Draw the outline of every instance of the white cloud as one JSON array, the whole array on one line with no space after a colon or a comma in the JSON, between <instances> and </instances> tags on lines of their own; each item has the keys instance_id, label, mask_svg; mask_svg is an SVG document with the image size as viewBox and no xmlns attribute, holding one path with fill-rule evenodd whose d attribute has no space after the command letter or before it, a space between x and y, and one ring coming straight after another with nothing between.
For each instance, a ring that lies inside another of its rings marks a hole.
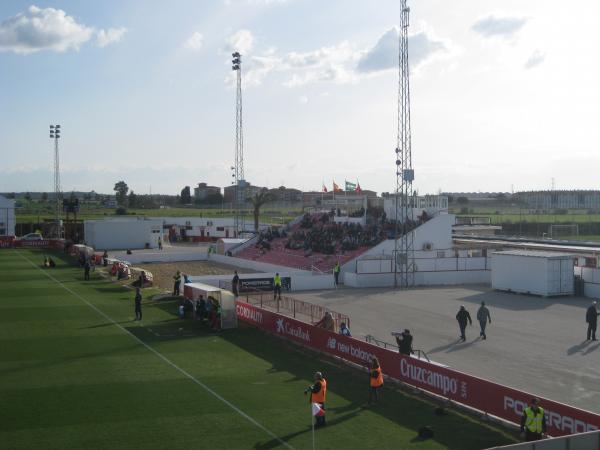
<instances>
[{"instance_id":1,"label":"white cloud","mask_svg":"<svg viewBox=\"0 0 600 450\"><path fill-rule=\"evenodd\" d=\"M235 51L239 52L243 55L250 51L254 45L254 37L252 33L248 30L243 29L238 31L229 37L227 41L227 47L228 51Z\"/></svg>"},{"instance_id":2,"label":"white cloud","mask_svg":"<svg viewBox=\"0 0 600 450\"><path fill-rule=\"evenodd\" d=\"M364 50L347 41L313 50L301 52L294 51L278 55L274 48L259 56L252 56L243 60L244 72L243 76L244 84L248 86L260 85L265 78L272 73L284 74L283 86L296 87L318 82L340 84L355 83L361 79L385 70L396 68L398 64L398 31L394 27L381 37L373 48ZM409 56L412 69L417 69L438 55L451 55L451 43L436 36L425 24L422 30L409 37ZM246 30L248 34L235 35L238 42L252 41L252 34ZM232 83L236 77L230 75L227 79L227 83ZM231 36L230 43L235 40Z\"/></svg>"},{"instance_id":3,"label":"white cloud","mask_svg":"<svg viewBox=\"0 0 600 450\"><path fill-rule=\"evenodd\" d=\"M110 28L106 30L102 29L97 32L96 38L96 42L99 47L104 47L111 44L119 42L127 31L127 29L122 27L120 28Z\"/></svg>"},{"instance_id":4,"label":"white cloud","mask_svg":"<svg viewBox=\"0 0 600 450\"><path fill-rule=\"evenodd\" d=\"M31 5L27 10L0 23L0 51L12 51L16 53L26 54L44 50L50 50L62 52L72 49L78 50L80 46L89 40L93 34L93 28L77 23L73 17L66 14L63 10L51 8L42 9Z\"/></svg>"},{"instance_id":5,"label":"white cloud","mask_svg":"<svg viewBox=\"0 0 600 450\"><path fill-rule=\"evenodd\" d=\"M193 50L199 50L201 49L203 45L204 37L200 32L196 31L185 41L184 46L186 49Z\"/></svg>"},{"instance_id":6,"label":"white cloud","mask_svg":"<svg viewBox=\"0 0 600 450\"><path fill-rule=\"evenodd\" d=\"M308 96L304 95L303 95L298 98L299 102L303 104L307 104L309 101L309 100Z\"/></svg>"},{"instance_id":7,"label":"white cloud","mask_svg":"<svg viewBox=\"0 0 600 450\"><path fill-rule=\"evenodd\" d=\"M398 68L399 30L394 27L384 34L378 41L374 47L363 54L360 59L357 66L358 71L364 73L381 71ZM408 39L409 63L412 70L417 70L420 66L429 61L433 57L442 53L447 53L450 49L449 43L435 36L431 29L425 28L425 29L409 36Z\"/></svg>"},{"instance_id":8,"label":"white cloud","mask_svg":"<svg viewBox=\"0 0 600 450\"><path fill-rule=\"evenodd\" d=\"M511 37L525 25L528 20L526 17L503 15L495 14L491 14L477 20L471 27L473 31L487 38L490 37Z\"/></svg>"},{"instance_id":9,"label":"white cloud","mask_svg":"<svg viewBox=\"0 0 600 450\"><path fill-rule=\"evenodd\" d=\"M530 56L527 60L524 65L525 69L531 69L538 66L542 64L545 60L546 55L542 52L538 50L535 50Z\"/></svg>"}]
</instances>

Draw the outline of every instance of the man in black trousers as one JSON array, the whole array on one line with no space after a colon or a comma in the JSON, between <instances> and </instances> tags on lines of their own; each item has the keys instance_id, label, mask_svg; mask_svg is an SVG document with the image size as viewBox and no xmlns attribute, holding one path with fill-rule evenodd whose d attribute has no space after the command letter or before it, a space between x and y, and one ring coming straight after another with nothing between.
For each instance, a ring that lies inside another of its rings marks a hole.
<instances>
[{"instance_id":1,"label":"man in black trousers","mask_svg":"<svg viewBox=\"0 0 600 450\"><path fill-rule=\"evenodd\" d=\"M135 315L137 317L133 320L142 320L142 297L140 288L136 288L135 303Z\"/></svg>"},{"instance_id":2,"label":"man in black trousers","mask_svg":"<svg viewBox=\"0 0 600 450\"><path fill-rule=\"evenodd\" d=\"M597 303L595 300L589 307L586 312L586 322L588 323L587 336L587 340L596 341L597 319L600 314L597 310Z\"/></svg>"}]
</instances>

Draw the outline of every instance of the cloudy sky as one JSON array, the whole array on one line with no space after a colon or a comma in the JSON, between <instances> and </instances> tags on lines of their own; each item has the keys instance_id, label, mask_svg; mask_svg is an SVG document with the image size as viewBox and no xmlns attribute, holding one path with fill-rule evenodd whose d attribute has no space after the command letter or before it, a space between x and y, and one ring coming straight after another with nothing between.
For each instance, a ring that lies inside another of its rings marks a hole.
<instances>
[{"instance_id":1,"label":"cloudy sky","mask_svg":"<svg viewBox=\"0 0 600 450\"><path fill-rule=\"evenodd\" d=\"M102 2L9 0L0 3L0 191L52 191L52 144L47 132L49 123L61 123L62 189L110 192L115 182L124 179L137 193L176 193L184 186L204 181L221 186L231 183L230 167L234 159L235 92L229 63L232 48L243 53L246 179L254 184L320 190L322 182L359 180L362 187L382 192L394 189L396 126L398 0L225 0L187 1L107 0ZM572 8L556 0L460 0L409 0L411 11L410 43L413 149L416 186L421 193L444 191L502 191L550 188L553 177L557 188L600 188L600 65L598 58L600 3L590 0L577 1Z\"/></svg>"}]
</instances>

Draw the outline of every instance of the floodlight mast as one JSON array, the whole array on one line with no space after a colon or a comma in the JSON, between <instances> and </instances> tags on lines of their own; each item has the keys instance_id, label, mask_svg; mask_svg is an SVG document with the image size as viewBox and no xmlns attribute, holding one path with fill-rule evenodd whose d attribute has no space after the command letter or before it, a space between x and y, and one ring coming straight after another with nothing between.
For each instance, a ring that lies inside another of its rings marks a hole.
<instances>
[{"instance_id":1,"label":"floodlight mast","mask_svg":"<svg viewBox=\"0 0 600 450\"><path fill-rule=\"evenodd\" d=\"M396 183L395 206L394 287L407 288L414 285L414 274L415 270L414 255L414 233L412 229L413 224L414 200L412 185L414 178L414 171L412 167L410 104L410 94L408 48L408 33L410 9L407 5L407 0L400 0L399 60L398 114L396 156Z\"/></svg>"},{"instance_id":2,"label":"floodlight mast","mask_svg":"<svg viewBox=\"0 0 600 450\"><path fill-rule=\"evenodd\" d=\"M241 54L236 51L232 55L232 70L236 72L237 77L236 106L236 120L235 157L234 176L235 180L234 203L235 204L234 227L236 237L238 237L245 227L244 220L245 190L245 186L243 152L243 125L242 102L242 83Z\"/></svg>"},{"instance_id":3,"label":"floodlight mast","mask_svg":"<svg viewBox=\"0 0 600 450\"><path fill-rule=\"evenodd\" d=\"M54 140L54 191L56 230L56 237L61 239L61 222L60 224L62 207L61 198L62 200L60 177L60 168L59 147L58 143L60 138L61 130L61 125L58 124L49 126L49 137Z\"/></svg>"}]
</instances>

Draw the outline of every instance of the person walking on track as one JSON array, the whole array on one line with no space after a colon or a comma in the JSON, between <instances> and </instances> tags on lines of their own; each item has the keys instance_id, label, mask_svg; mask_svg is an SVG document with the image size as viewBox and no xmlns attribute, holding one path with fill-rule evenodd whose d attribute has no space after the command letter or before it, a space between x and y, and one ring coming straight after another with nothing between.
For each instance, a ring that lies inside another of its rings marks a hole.
<instances>
[{"instance_id":1,"label":"person walking on track","mask_svg":"<svg viewBox=\"0 0 600 450\"><path fill-rule=\"evenodd\" d=\"M489 310L485 305L485 301L482 301L477 313L477 319L480 325L480 336L483 340L487 340L486 331L486 327L488 323L491 324L491 316Z\"/></svg>"},{"instance_id":2,"label":"person walking on track","mask_svg":"<svg viewBox=\"0 0 600 450\"><path fill-rule=\"evenodd\" d=\"M279 273L276 273L273 281L274 291L274 300L278 298L280 301L281 299L281 293L282 281L280 276Z\"/></svg>"},{"instance_id":3,"label":"person walking on track","mask_svg":"<svg viewBox=\"0 0 600 450\"><path fill-rule=\"evenodd\" d=\"M308 387L304 392L305 396L309 391L311 394L309 399L311 404L316 403L320 406L323 411L325 411L325 407L327 387L327 381L321 372L316 372L314 375L314 384ZM315 415L315 427L326 426L325 414L320 415Z\"/></svg>"},{"instance_id":4,"label":"person walking on track","mask_svg":"<svg viewBox=\"0 0 600 450\"><path fill-rule=\"evenodd\" d=\"M237 271L234 271L234 276L232 280L232 292L236 298L237 297L239 296L240 279Z\"/></svg>"},{"instance_id":5,"label":"person walking on track","mask_svg":"<svg viewBox=\"0 0 600 450\"><path fill-rule=\"evenodd\" d=\"M588 308L586 312L586 321L588 325L587 334L587 340L596 341L597 319L600 314L597 310L597 303L595 300Z\"/></svg>"},{"instance_id":6,"label":"person walking on track","mask_svg":"<svg viewBox=\"0 0 600 450\"><path fill-rule=\"evenodd\" d=\"M546 434L546 421L544 409L539 406L539 399L534 398L530 401L530 405L524 409L521 421L520 430L521 428L521 435L525 437L525 441L529 442L532 441L541 440Z\"/></svg>"},{"instance_id":7,"label":"person walking on track","mask_svg":"<svg viewBox=\"0 0 600 450\"><path fill-rule=\"evenodd\" d=\"M173 276L174 282L173 296L179 296L180 294L181 274L181 273L178 269L177 271L174 277Z\"/></svg>"},{"instance_id":8,"label":"person walking on track","mask_svg":"<svg viewBox=\"0 0 600 450\"><path fill-rule=\"evenodd\" d=\"M138 320L141 321L142 319L142 297L140 287L136 288L135 301L135 316L136 316L134 320Z\"/></svg>"},{"instance_id":9,"label":"person walking on track","mask_svg":"<svg viewBox=\"0 0 600 450\"><path fill-rule=\"evenodd\" d=\"M460 338L462 342L466 341L465 331L468 322L472 327L472 320L470 314L466 309L464 305L461 305L459 311L456 316L456 319L458 322L461 334Z\"/></svg>"},{"instance_id":10,"label":"person walking on track","mask_svg":"<svg viewBox=\"0 0 600 450\"><path fill-rule=\"evenodd\" d=\"M377 404L379 399L379 390L383 385L384 382L383 377L382 369L377 357L373 357L371 361L370 375L369 394L369 399L368 404Z\"/></svg>"}]
</instances>

